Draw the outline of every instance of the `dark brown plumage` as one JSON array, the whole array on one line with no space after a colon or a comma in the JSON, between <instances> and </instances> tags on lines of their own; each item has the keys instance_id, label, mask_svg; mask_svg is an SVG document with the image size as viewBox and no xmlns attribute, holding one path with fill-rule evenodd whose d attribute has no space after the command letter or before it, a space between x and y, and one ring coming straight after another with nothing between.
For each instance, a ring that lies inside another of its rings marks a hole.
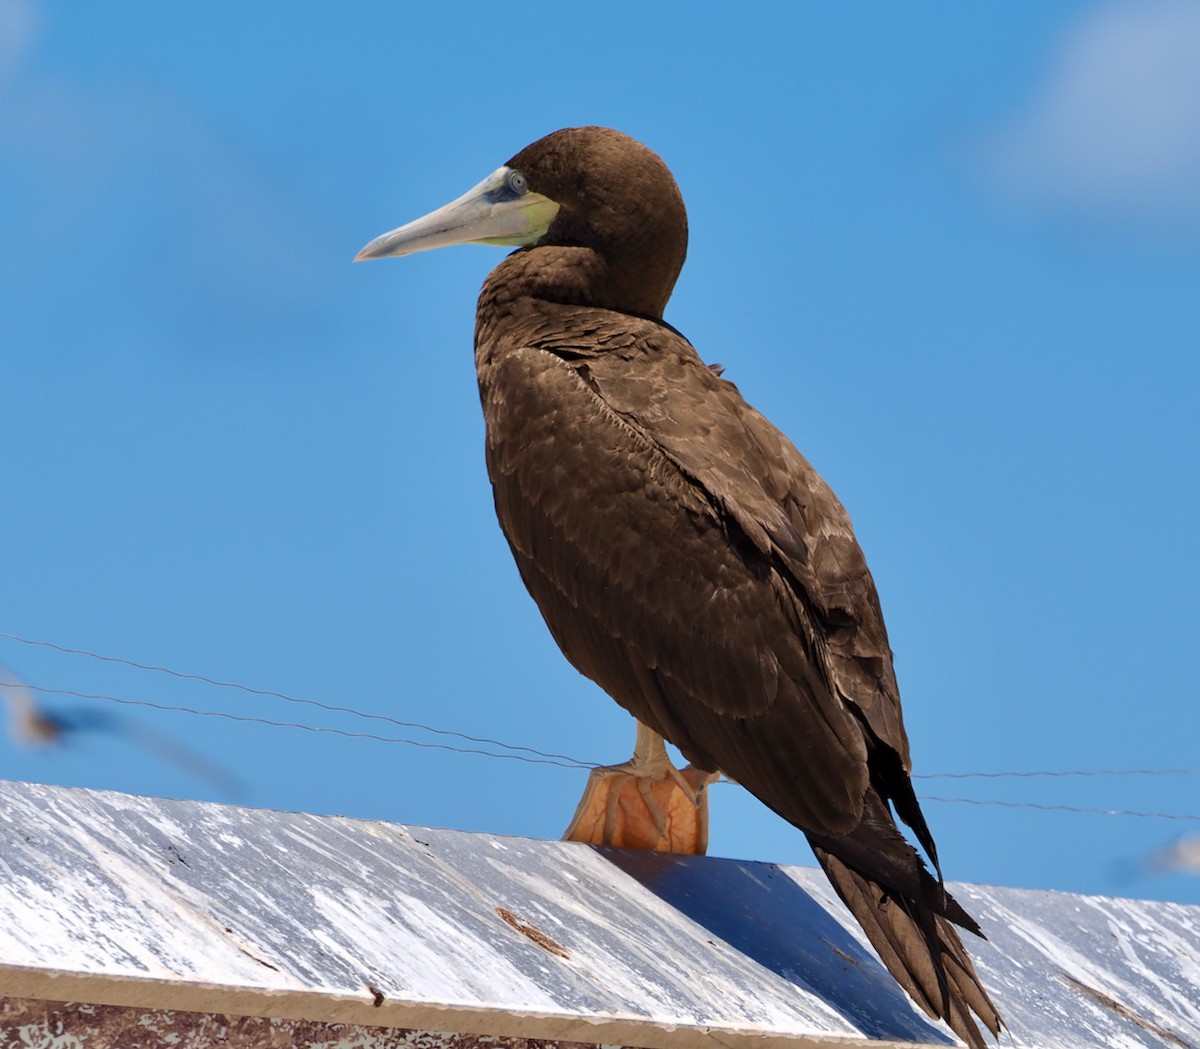
<instances>
[{"instance_id":1,"label":"dark brown plumage","mask_svg":"<svg viewBox=\"0 0 1200 1049\"><path fill-rule=\"evenodd\" d=\"M479 189L493 202L526 196L558 205L524 241L506 232L507 242L528 244L503 260L484 283L477 312L476 358L497 514L525 583L565 656L638 719L674 743L697 767L725 772L806 834L829 878L897 980L929 1015L943 1018L973 1047L984 1045L971 1011L995 1034L1001 1024L951 923L980 932L897 830L892 810L909 825L936 867L936 849L908 779L911 765L887 635L872 579L844 508L803 456L725 380L704 364L688 341L660 318L686 256L687 223L683 203L670 171L654 153L620 133L599 127L559 131L527 147ZM401 253L426 230L405 227L365 248L362 256ZM500 239L489 224L481 236L457 239Z\"/></svg>"}]
</instances>

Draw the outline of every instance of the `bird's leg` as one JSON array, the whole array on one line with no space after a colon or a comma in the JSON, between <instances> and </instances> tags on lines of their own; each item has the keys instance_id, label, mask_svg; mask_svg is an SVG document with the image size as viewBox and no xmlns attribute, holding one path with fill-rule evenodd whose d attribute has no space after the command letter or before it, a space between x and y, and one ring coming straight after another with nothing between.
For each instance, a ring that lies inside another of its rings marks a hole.
<instances>
[{"instance_id":1,"label":"bird's leg","mask_svg":"<svg viewBox=\"0 0 1200 1049\"><path fill-rule=\"evenodd\" d=\"M662 737L639 722L634 753L630 760L622 764L594 769L564 839L579 842L702 855L707 847L708 818L707 785L719 777L717 773L708 773L690 765L681 771L671 763Z\"/></svg>"}]
</instances>

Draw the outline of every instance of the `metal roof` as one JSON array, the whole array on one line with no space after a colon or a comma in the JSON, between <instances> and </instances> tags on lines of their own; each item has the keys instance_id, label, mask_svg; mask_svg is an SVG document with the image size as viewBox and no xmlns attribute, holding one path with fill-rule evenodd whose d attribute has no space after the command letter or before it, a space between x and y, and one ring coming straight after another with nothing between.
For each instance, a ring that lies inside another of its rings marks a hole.
<instances>
[{"instance_id":1,"label":"metal roof","mask_svg":"<svg viewBox=\"0 0 1200 1049\"><path fill-rule=\"evenodd\" d=\"M886 973L818 870L702 857L683 857L23 783L0 782L0 996L652 1047L954 1045L942 1027L927 1022ZM957 884L951 888L991 937L968 946L1010 1029L1000 1044L1055 1049L1200 1046L1200 907Z\"/></svg>"}]
</instances>

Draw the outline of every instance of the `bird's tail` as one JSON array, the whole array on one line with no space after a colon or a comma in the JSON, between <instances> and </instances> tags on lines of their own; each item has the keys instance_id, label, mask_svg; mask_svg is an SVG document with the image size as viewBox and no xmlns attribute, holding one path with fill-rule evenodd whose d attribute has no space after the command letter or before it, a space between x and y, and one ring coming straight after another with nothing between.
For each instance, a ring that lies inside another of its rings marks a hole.
<instances>
[{"instance_id":1,"label":"bird's tail","mask_svg":"<svg viewBox=\"0 0 1200 1049\"><path fill-rule=\"evenodd\" d=\"M885 842L876 837L870 844L870 855L863 854L857 832L844 839L809 836L814 852L836 891L861 927L893 977L930 1018L943 1019L972 1049L986 1049L972 1012L997 1038L1003 1022L978 977L953 924L983 936L975 922L927 870L888 817L889 833ZM872 807L886 811L886 804L872 793Z\"/></svg>"}]
</instances>

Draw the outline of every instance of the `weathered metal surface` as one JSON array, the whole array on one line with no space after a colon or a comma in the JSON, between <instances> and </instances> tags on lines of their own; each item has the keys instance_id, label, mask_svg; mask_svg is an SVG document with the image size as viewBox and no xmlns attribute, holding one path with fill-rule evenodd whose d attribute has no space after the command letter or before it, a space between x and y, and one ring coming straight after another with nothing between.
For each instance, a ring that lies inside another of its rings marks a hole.
<instances>
[{"instance_id":1,"label":"weathered metal surface","mask_svg":"<svg viewBox=\"0 0 1200 1049\"><path fill-rule=\"evenodd\" d=\"M576 845L14 783L0 783L0 995L388 1027L667 1047L778 1043L801 1045L949 1044L952 1040L917 1013L872 955L818 870L599 849ZM980 972L1011 1028L1005 1043L1039 1049L1119 1049L1168 1045L1200 1047L1200 907L957 885L954 890L992 937L972 945Z\"/></svg>"}]
</instances>

